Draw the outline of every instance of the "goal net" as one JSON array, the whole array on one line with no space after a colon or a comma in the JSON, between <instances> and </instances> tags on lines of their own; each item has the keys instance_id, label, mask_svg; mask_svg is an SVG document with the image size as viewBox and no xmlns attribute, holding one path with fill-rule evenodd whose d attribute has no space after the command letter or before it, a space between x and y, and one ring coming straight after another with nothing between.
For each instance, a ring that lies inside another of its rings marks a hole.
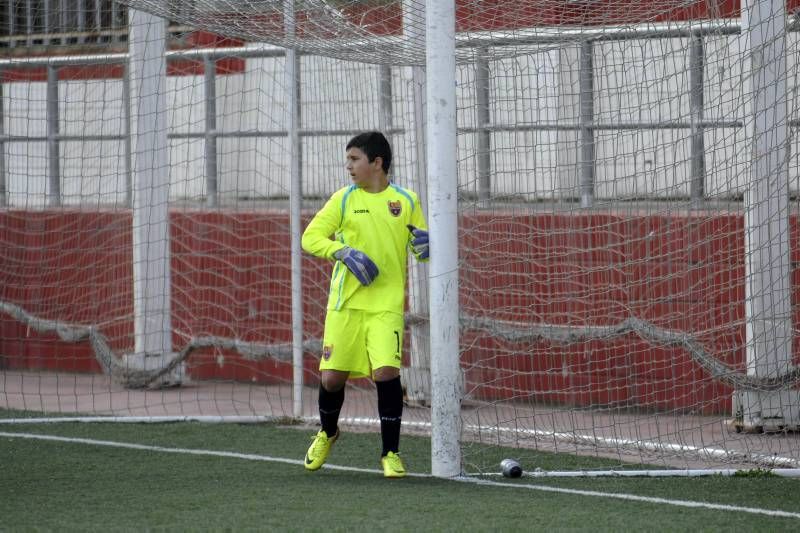
<instances>
[{"instance_id":1,"label":"goal net","mask_svg":"<svg viewBox=\"0 0 800 533\"><path fill-rule=\"evenodd\" d=\"M796 159L797 2L638 1L460 0L455 3L459 307L460 443L464 473L497 471L498 458L511 455L532 471L545 451L569 454L563 469L638 468L800 468L796 285L798 169ZM438 133L427 123L425 5L422 0L129 1L113 4L129 33L106 47L65 48L56 56L38 55L31 40L20 39L0 57L0 236L5 251L0 256L0 405L6 409L135 417L316 417L317 370L331 265L299 254L298 239L304 225L332 192L347 184L342 147L358 131L386 131L395 152L391 178L427 198L426 141ZM410 274L403 377L407 403L404 428L430 434L431 359L427 267L413 265ZM374 386L362 379L349 384L343 423L377 428ZM100 13L72 13L57 20L106 20Z\"/></svg>"}]
</instances>

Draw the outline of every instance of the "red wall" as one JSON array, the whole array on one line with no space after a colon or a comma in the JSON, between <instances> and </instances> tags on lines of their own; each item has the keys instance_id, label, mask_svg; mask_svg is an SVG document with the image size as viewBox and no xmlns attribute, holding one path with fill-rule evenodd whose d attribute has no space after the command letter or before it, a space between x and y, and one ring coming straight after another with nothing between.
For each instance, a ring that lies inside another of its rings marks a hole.
<instances>
[{"instance_id":1,"label":"red wall","mask_svg":"<svg viewBox=\"0 0 800 533\"><path fill-rule=\"evenodd\" d=\"M568 325L614 325L633 315L663 328L691 333L710 353L741 370L744 362L744 248L741 215L721 213L686 216L544 213L522 214L475 213L461 215L461 304L464 314L525 323ZM540 402L717 412L730 409L730 389L712 379L681 347L653 345L632 333L609 340L562 344L541 340L509 342L472 330L463 332L463 361L469 394L483 398L533 397ZM192 335L215 335L260 343L283 343L291 340L291 309L288 217L285 213L175 211L171 212L173 344L178 351ZM79 324L97 324L117 352L130 351L133 345L130 212L44 211L0 211L0 299L17 304L38 317ZM0 368L100 372L88 343L65 343L53 335L39 335L8 315L0 314ZM196 379L217 378L264 382L291 379L291 365L274 361L252 363L234 354L205 350L191 355L189 373ZM307 256L303 261L305 325L309 337L321 337L330 264ZM800 264L795 218L792 222L792 265ZM314 381L315 358L306 359L307 379ZM800 284L800 272L793 266L794 304Z\"/></svg>"},{"instance_id":2,"label":"red wall","mask_svg":"<svg viewBox=\"0 0 800 533\"><path fill-rule=\"evenodd\" d=\"M743 372L744 366L744 255L743 222L741 215L720 213L673 216L663 215L567 214L539 213L528 215L480 215L463 217L461 254L468 267L461 270L462 309L466 314L526 323L580 326L611 326L633 316L665 329L686 332L701 342L706 351ZM583 405L604 405L701 412L728 412L731 389L715 381L680 347L653 344L632 333L615 339L560 344L540 340L514 344L468 332L461 344L474 347L464 354L468 383L476 383L473 395L493 397L525 396L531 392L539 401ZM793 246L793 261L798 261L797 245ZM798 241L793 228L792 243Z\"/></svg>"}]
</instances>

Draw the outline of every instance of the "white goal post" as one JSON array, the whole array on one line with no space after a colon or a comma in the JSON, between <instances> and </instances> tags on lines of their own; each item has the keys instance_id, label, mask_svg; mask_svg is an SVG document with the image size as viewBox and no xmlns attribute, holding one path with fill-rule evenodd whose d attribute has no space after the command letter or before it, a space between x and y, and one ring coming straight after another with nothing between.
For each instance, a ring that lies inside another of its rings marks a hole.
<instances>
[{"instance_id":1,"label":"white goal post","mask_svg":"<svg viewBox=\"0 0 800 533\"><path fill-rule=\"evenodd\" d=\"M428 211L431 245L436 251L431 258L429 299L430 319L431 386L431 455L433 476L454 477L461 474L461 456L459 444L461 433L460 407L462 395L459 355L459 318L457 160L456 92L454 83L456 70L455 54L455 3L428 1L425 8L426 34L426 79L428 166Z\"/></svg>"}]
</instances>

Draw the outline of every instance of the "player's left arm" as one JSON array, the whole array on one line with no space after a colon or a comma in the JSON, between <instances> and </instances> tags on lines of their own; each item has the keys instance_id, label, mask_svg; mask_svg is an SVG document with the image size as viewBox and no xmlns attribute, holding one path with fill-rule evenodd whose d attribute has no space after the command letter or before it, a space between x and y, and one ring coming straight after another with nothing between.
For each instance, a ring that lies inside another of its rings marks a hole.
<instances>
[{"instance_id":1,"label":"player's left arm","mask_svg":"<svg viewBox=\"0 0 800 533\"><path fill-rule=\"evenodd\" d=\"M428 261L430 252L429 237L427 229L427 224L424 217L421 206L417 197L415 195L414 200L415 205L412 211L410 223L408 224L409 234L409 245L412 252L418 261Z\"/></svg>"}]
</instances>

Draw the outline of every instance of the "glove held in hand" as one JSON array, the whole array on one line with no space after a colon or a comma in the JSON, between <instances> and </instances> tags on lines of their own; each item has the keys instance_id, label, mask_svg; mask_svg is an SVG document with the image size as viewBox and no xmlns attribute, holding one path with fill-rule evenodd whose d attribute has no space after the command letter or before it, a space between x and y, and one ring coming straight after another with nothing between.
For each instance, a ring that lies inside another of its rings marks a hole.
<instances>
[{"instance_id":1,"label":"glove held in hand","mask_svg":"<svg viewBox=\"0 0 800 533\"><path fill-rule=\"evenodd\" d=\"M353 273L361 284L366 286L373 282L379 273L379 269L369 257L362 252L349 247L344 247L333 254L335 258L343 262L348 269Z\"/></svg>"},{"instance_id":2,"label":"glove held in hand","mask_svg":"<svg viewBox=\"0 0 800 533\"><path fill-rule=\"evenodd\" d=\"M412 250L419 260L424 260L429 258L429 235L427 231L419 229L414 226L409 224L407 226L413 237L414 237L411 243Z\"/></svg>"}]
</instances>

